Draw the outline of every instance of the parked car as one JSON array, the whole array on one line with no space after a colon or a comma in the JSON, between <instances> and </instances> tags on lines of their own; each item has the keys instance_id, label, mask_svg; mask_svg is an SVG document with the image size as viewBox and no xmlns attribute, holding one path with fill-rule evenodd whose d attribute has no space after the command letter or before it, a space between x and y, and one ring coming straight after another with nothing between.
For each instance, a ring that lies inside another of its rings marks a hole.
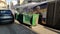
<instances>
[{"instance_id":1,"label":"parked car","mask_svg":"<svg viewBox=\"0 0 60 34\"><path fill-rule=\"evenodd\" d=\"M12 10L0 10L0 24L9 24L14 23L14 17L11 11Z\"/></svg>"}]
</instances>

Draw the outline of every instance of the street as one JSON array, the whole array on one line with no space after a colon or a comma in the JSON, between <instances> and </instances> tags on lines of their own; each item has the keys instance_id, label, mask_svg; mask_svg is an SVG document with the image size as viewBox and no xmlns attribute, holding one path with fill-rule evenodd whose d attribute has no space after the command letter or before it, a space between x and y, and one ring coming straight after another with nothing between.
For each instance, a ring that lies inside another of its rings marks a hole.
<instances>
[{"instance_id":1,"label":"street","mask_svg":"<svg viewBox=\"0 0 60 34\"><path fill-rule=\"evenodd\" d=\"M11 24L9 25L1 25L0 28L0 34L38 34L29 29L20 24Z\"/></svg>"},{"instance_id":2,"label":"street","mask_svg":"<svg viewBox=\"0 0 60 34\"><path fill-rule=\"evenodd\" d=\"M60 31L58 30L57 30L47 27L40 25L38 25L34 27L32 27L32 29L24 25L19 23L19 22L15 20L15 23L6 25L0 25L0 34L60 34Z\"/></svg>"},{"instance_id":3,"label":"street","mask_svg":"<svg viewBox=\"0 0 60 34\"><path fill-rule=\"evenodd\" d=\"M60 28L60 10L59 9L60 9L60 1L59 0L57 1L57 0L53 0L53 1L52 0L0 0L0 9L1 11L0 11L0 16L1 17L0 20L1 22L0 23L5 24L5 25L0 25L0 34L60 34L60 30L54 29L43 25L44 25L38 24L38 21L39 23L42 23L46 25L49 25L54 27L57 27ZM31 28L28 27L28 24L31 25ZM5 23L9 23L9 24L5 24ZM6 10L8 10L7 12ZM10 23L12 23L11 25ZM22 23L24 23L23 25ZM15 15L15 14L17 14ZM25 24L25 23L27 23ZM3 10L2 10L3 9ZM10 11L10 12L9 12ZM57 17L58 16L58 17ZM9 22L10 22L10 23ZM13 23L14 22L14 23ZM27 25L26 24L27 24Z\"/></svg>"}]
</instances>

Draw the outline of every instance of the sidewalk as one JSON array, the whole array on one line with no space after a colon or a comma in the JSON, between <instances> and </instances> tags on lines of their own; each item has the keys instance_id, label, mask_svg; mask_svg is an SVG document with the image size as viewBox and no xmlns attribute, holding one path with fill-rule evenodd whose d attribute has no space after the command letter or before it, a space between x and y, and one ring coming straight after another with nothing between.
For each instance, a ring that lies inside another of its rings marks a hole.
<instances>
[{"instance_id":1,"label":"sidewalk","mask_svg":"<svg viewBox=\"0 0 60 34\"><path fill-rule=\"evenodd\" d=\"M32 26L32 30L38 33L39 34L60 34L60 31L58 30L57 30L44 26L38 24L37 26L33 27Z\"/></svg>"},{"instance_id":2,"label":"sidewalk","mask_svg":"<svg viewBox=\"0 0 60 34\"><path fill-rule=\"evenodd\" d=\"M32 29L24 25L22 25L36 33L37 34L60 34L60 30L58 30L51 28L45 26L39 25L38 25L34 27L32 27Z\"/></svg>"},{"instance_id":3,"label":"sidewalk","mask_svg":"<svg viewBox=\"0 0 60 34\"><path fill-rule=\"evenodd\" d=\"M32 27L32 29L24 25L22 25L29 29L33 31L37 34L60 34L60 30L53 29L42 25L37 24L39 25ZM17 21L16 22L19 24Z\"/></svg>"}]
</instances>

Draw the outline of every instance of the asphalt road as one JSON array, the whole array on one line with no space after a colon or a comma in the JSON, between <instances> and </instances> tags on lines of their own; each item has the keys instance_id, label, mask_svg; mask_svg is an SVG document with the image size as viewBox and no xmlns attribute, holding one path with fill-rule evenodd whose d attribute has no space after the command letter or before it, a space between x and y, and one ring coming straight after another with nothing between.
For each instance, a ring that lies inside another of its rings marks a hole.
<instances>
[{"instance_id":1,"label":"asphalt road","mask_svg":"<svg viewBox=\"0 0 60 34\"><path fill-rule=\"evenodd\" d=\"M0 25L0 34L38 34L36 33L22 25L23 24L12 24L8 25Z\"/></svg>"}]
</instances>

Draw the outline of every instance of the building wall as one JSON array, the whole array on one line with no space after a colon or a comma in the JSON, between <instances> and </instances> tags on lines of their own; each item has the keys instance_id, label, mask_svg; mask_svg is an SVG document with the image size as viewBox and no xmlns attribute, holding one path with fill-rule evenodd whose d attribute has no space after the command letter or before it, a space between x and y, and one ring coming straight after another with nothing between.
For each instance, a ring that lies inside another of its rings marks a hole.
<instances>
[{"instance_id":1,"label":"building wall","mask_svg":"<svg viewBox=\"0 0 60 34\"><path fill-rule=\"evenodd\" d=\"M0 9L5 8L7 8L7 5L6 0L0 0Z\"/></svg>"},{"instance_id":2,"label":"building wall","mask_svg":"<svg viewBox=\"0 0 60 34\"><path fill-rule=\"evenodd\" d=\"M6 2L6 0L0 0L1 1Z\"/></svg>"},{"instance_id":3,"label":"building wall","mask_svg":"<svg viewBox=\"0 0 60 34\"><path fill-rule=\"evenodd\" d=\"M24 1L25 0L20 0L20 4L22 4Z\"/></svg>"}]
</instances>

